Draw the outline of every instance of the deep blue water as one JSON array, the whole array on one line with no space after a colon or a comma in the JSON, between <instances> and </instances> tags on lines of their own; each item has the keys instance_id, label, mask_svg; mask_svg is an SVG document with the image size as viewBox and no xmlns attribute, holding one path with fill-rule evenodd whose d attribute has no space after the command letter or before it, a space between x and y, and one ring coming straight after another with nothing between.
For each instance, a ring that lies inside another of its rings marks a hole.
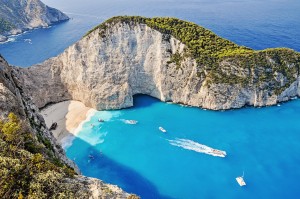
<instances>
[{"instance_id":1,"label":"deep blue water","mask_svg":"<svg viewBox=\"0 0 300 199\"><path fill-rule=\"evenodd\" d=\"M67 152L68 156L75 160L84 174L102 179L107 182L118 185L127 191L136 193L146 198L300 198L299 186L300 172L298 168L300 161L300 124L299 119L300 101L296 100L279 106L258 109L250 108L221 112L207 111L195 108L189 108L163 103L148 97L140 96L135 99L135 108L118 111L98 112L84 127ZM43 61L62 52L65 48L78 40L92 27L115 15L171 16L191 21L203 26L232 41L258 50L271 47L287 47L300 51L300 1L296 0L142 0L138 0L84 0L44 0L44 2L67 13L72 19L67 22L55 25L50 28L36 30L11 38L12 42L0 44L0 52L11 64L26 67ZM186 146L197 150L197 145L187 141L191 141L227 151L228 156L224 158L214 157L170 144L185 139ZM240 188L234 179L245 170L246 187ZM134 119L140 122L136 125L125 125L122 119ZM161 125L168 131L165 135L157 129ZM101 125L96 121L100 117L108 121ZM91 129L91 123L96 125ZM95 159L89 159L90 154Z\"/></svg>"},{"instance_id":2,"label":"deep blue water","mask_svg":"<svg viewBox=\"0 0 300 199\"><path fill-rule=\"evenodd\" d=\"M274 107L260 108L249 108L220 112L202 110L198 108L191 108L160 102L153 98L145 96L137 96L134 101L135 105L133 108L116 111L105 111L97 112L91 120L85 123L82 130L74 141L72 146L67 149L67 156L74 160L85 175L100 178L106 182L118 185L127 191L139 194L143 198L182 198L186 199L199 198L299 198L300 194L299 184L300 172L299 168L300 160L300 124L299 119L300 101L296 100ZM194 151L198 149L197 144L191 143L191 141L207 145L228 152L225 158L216 157ZM244 170L247 187L240 187L234 179L242 174ZM138 120L138 124L134 125L124 124L124 119ZM167 134L158 130L159 126L165 127ZM183 139L185 147L179 147L179 141ZM99 118L106 119L105 123L98 123ZM195 150L184 149L188 147ZM175 142L178 146L171 145ZM94 159L89 158L90 154Z\"/></svg>"},{"instance_id":3,"label":"deep blue water","mask_svg":"<svg viewBox=\"0 0 300 199\"><path fill-rule=\"evenodd\" d=\"M66 0L62 1L58 0L43 0L49 5L60 9L68 14L73 20L53 27L49 29L36 30L28 34L17 37L15 41L4 45L0 45L0 53L12 64L22 66L28 66L35 64L60 53L67 47L79 39L90 29L104 20L116 15L166 16L171 16L191 21L210 29L219 35L240 44L256 49L261 49L273 47L288 47L300 51L300 0L190 0L102 0ZM32 45L23 40L28 38L32 40Z\"/></svg>"}]
</instances>

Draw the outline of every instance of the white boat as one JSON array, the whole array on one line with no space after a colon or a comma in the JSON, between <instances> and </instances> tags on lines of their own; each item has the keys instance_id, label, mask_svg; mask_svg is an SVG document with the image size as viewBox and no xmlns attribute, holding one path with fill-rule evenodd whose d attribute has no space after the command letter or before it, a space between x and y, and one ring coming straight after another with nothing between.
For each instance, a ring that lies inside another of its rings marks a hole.
<instances>
[{"instance_id":1,"label":"white boat","mask_svg":"<svg viewBox=\"0 0 300 199\"><path fill-rule=\"evenodd\" d=\"M158 129L164 133L168 132L162 127L158 127L160 128Z\"/></svg>"},{"instance_id":2,"label":"white boat","mask_svg":"<svg viewBox=\"0 0 300 199\"><path fill-rule=\"evenodd\" d=\"M125 120L125 123L128 124L137 124L139 122L135 120Z\"/></svg>"},{"instance_id":3,"label":"white boat","mask_svg":"<svg viewBox=\"0 0 300 199\"><path fill-rule=\"evenodd\" d=\"M209 147L210 149L208 150L211 150L207 152L207 154L220 157L225 157L227 155L225 151L217 150L219 149L214 149Z\"/></svg>"},{"instance_id":4,"label":"white boat","mask_svg":"<svg viewBox=\"0 0 300 199\"><path fill-rule=\"evenodd\" d=\"M244 180L244 173L243 171L243 175L236 178L236 180L240 186L245 186L246 184Z\"/></svg>"},{"instance_id":5,"label":"white boat","mask_svg":"<svg viewBox=\"0 0 300 199\"><path fill-rule=\"evenodd\" d=\"M104 120L100 118L97 120L100 122L104 122Z\"/></svg>"}]
</instances>

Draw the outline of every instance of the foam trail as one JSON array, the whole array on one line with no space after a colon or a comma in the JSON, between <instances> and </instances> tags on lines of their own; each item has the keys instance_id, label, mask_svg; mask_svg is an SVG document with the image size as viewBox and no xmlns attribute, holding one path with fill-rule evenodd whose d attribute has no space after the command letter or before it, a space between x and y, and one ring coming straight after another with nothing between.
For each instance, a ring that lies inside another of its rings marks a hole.
<instances>
[{"instance_id":1,"label":"foam trail","mask_svg":"<svg viewBox=\"0 0 300 199\"><path fill-rule=\"evenodd\" d=\"M191 140L185 139L177 139L173 140L168 140L171 145L183 148L189 150L196 151L194 152L204 153L209 155L221 157L225 157L226 156L226 152L224 151L218 150L196 142Z\"/></svg>"}]
</instances>

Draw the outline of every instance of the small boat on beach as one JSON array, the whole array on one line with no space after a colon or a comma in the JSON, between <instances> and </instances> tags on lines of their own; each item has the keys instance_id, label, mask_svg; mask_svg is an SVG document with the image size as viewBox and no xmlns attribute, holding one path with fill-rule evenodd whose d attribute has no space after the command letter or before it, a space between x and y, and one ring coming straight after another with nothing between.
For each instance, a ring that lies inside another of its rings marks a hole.
<instances>
[{"instance_id":1,"label":"small boat on beach","mask_svg":"<svg viewBox=\"0 0 300 199\"><path fill-rule=\"evenodd\" d=\"M236 178L236 180L240 186L246 186L246 184L244 180L244 173L243 171L243 175Z\"/></svg>"},{"instance_id":2,"label":"small boat on beach","mask_svg":"<svg viewBox=\"0 0 300 199\"><path fill-rule=\"evenodd\" d=\"M50 127L49 130L51 131L52 130L56 130L56 129L58 125L55 121Z\"/></svg>"},{"instance_id":3,"label":"small boat on beach","mask_svg":"<svg viewBox=\"0 0 300 199\"><path fill-rule=\"evenodd\" d=\"M127 124L133 124L131 125L136 124L139 122L135 120L125 120L124 122Z\"/></svg>"},{"instance_id":4,"label":"small boat on beach","mask_svg":"<svg viewBox=\"0 0 300 199\"><path fill-rule=\"evenodd\" d=\"M168 132L162 127L158 127L160 128L158 129L164 133Z\"/></svg>"}]
</instances>

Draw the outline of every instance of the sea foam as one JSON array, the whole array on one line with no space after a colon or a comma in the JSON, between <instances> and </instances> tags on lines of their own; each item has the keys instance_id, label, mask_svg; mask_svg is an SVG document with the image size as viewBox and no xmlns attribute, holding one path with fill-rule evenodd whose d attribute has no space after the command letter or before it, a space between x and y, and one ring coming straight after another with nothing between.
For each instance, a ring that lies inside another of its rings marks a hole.
<instances>
[{"instance_id":1,"label":"sea foam","mask_svg":"<svg viewBox=\"0 0 300 199\"><path fill-rule=\"evenodd\" d=\"M214 156L224 157L226 156L226 152L224 151L217 150L207 146L191 140L185 139L178 139L178 138L174 140L169 140L169 143L174 146L180 147L184 149L194 151L199 153L203 153Z\"/></svg>"}]
</instances>

